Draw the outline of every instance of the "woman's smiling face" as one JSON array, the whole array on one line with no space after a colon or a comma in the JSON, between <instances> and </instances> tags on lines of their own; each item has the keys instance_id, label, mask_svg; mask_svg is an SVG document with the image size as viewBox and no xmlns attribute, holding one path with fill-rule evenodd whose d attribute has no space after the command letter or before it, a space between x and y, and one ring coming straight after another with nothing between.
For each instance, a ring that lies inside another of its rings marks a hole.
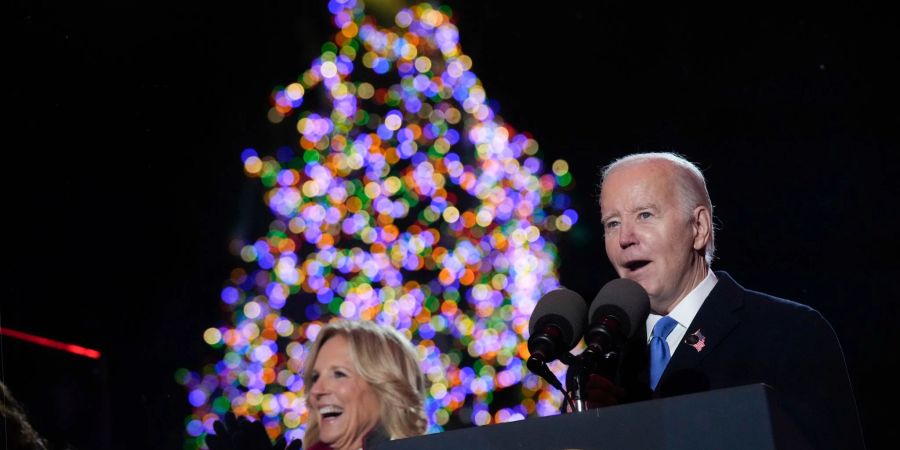
<instances>
[{"instance_id":1,"label":"woman's smiling face","mask_svg":"<svg viewBox=\"0 0 900 450\"><path fill-rule=\"evenodd\" d=\"M377 396L371 386L355 369L351 358L348 340L343 335L335 335L322 345L313 366L312 384L310 388L309 403L311 414L315 414L319 423L319 440L337 450L355 450L362 447L362 441L366 434L376 426L380 413L380 404Z\"/></svg>"}]
</instances>

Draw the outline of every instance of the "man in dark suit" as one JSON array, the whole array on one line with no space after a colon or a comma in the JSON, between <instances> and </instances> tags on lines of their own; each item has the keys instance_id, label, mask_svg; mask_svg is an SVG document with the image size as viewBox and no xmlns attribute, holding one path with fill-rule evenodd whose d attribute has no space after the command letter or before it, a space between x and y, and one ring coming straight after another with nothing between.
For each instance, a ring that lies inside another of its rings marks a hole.
<instances>
[{"instance_id":1,"label":"man in dark suit","mask_svg":"<svg viewBox=\"0 0 900 450\"><path fill-rule=\"evenodd\" d=\"M834 331L818 312L807 306L744 289L725 272L714 272L709 268L714 254L713 209L703 175L697 167L680 156L669 153L634 154L613 162L604 170L600 200L606 252L618 275L638 282L648 292L652 309L644 328L628 343L615 381L624 391L621 401L628 402L762 382L774 388L777 402L813 448L864 448L855 402L843 355ZM589 384L589 397L609 399L609 383L594 377Z\"/></svg>"}]
</instances>

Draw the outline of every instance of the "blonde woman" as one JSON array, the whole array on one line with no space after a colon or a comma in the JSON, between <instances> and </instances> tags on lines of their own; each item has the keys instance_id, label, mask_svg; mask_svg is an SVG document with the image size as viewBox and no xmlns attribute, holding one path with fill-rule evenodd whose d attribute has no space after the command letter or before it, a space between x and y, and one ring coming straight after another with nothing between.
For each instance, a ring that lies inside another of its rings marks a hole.
<instances>
[{"instance_id":1,"label":"blonde woman","mask_svg":"<svg viewBox=\"0 0 900 450\"><path fill-rule=\"evenodd\" d=\"M373 450L380 442L424 434L427 424L424 411L425 383L414 348L404 336L394 329L365 321L338 321L325 326L318 335L305 366L304 377L310 414L303 447L309 450Z\"/></svg>"},{"instance_id":2,"label":"blonde woman","mask_svg":"<svg viewBox=\"0 0 900 450\"><path fill-rule=\"evenodd\" d=\"M309 414L303 445L307 450L375 450L380 443L393 439L420 435L425 432L427 424L424 411L424 378L418 363L415 349L405 337L394 329L363 321L336 321L322 328L313 344L303 372L306 389ZM286 443L282 435L273 446L260 422L234 416L230 411L223 420L214 422L215 433L205 437L210 450L300 450L300 441Z\"/></svg>"}]
</instances>

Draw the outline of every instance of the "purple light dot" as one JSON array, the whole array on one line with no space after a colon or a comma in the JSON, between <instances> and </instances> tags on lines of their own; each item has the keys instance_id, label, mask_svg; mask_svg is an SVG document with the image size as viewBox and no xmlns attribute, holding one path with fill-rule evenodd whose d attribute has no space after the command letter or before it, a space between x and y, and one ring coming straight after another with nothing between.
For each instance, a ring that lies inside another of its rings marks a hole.
<instances>
[{"instance_id":1,"label":"purple light dot","mask_svg":"<svg viewBox=\"0 0 900 450\"><path fill-rule=\"evenodd\" d=\"M540 159L534 157L530 157L525 160L523 165L529 173L535 174L539 172L541 168L541 163Z\"/></svg>"},{"instance_id":2,"label":"purple light dot","mask_svg":"<svg viewBox=\"0 0 900 450\"><path fill-rule=\"evenodd\" d=\"M406 109L412 113L416 113L420 110L422 105L421 101L417 98L413 97L414 98L409 98L405 100Z\"/></svg>"},{"instance_id":3,"label":"purple light dot","mask_svg":"<svg viewBox=\"0 0 900 450\"><path fill-rule=\"evenodd\" d=\"M222 290L221 297L222 301L227 304L233 304L239 300L240 295L240 291L233 287L227 287Z\"/></svg>"},{"instance_id":4,"label":"purple light dot","mask_svg":"<svg viewBox=\"0 0 900 450\"><path fill-rule=\"evenodd\" d=\"M192 420L187 424L186 429L187 433L192 436L200 436L204 431L203 423L199 420Z\"/></svg>"},{"instance_id":5,"label":"purple light dot","mask_svg":"<svg viewBox=\"0 0 900 450\"><path fill-rule=\"evenodd\" d=\"M445 139L452 145L455 145L459 140L460 136L458 132L454 129L449 129L444 135ZM458 157L457 155L456 159L458 162Z\"/></svg>"},{"instance_id":6,"label":"purple light dot","mask_svg":"<svg viewBox=\"0 0 900 450\"><path fill-rule=\"evenodd\" d=\"M203 390L195 389L189 393L188 399L190 404L195 407L199 407L204 404L207 398L207 394Z\"/></svg>"},{"instance_id":7,"label":"purple light dot","mask_svg":"<svg viewBox=\"0 0 900 450\"><path fill-rule=\"evenodd\" d=\"M241 154L241 160L245 162L248 158L253 157L258 157L258 154L256 150L252 148L246 148Z\"/></svg>"},{"instance_id":8,"label":"purple light dot","mask_svg":"<svg viewBox=\"0 0 900 450\"><path fill-rule=\"evenodd\" d=\"M376 73L381 74L385 74L390 68L390 62L386 59L380 57L376 59L373 69Z\"/></svg>"},{"instance_id":9,"label":"purple light dot","mask_svg":"<svg viewBox=\"0 0 900 450\"><path fill-rule=\"evenodd\" d=\"M307 306L304 311L307 318L311 321L317 320L321 315L321 310L318 305L314 304L310 304L312 305Z\"/></svg>"},{"instance_id":10,"label":"purple light dot","mask_svg":"<svg viewBox=\"0 0 900 450\"><path fill-rule=\"evenodd\" d=\"M423 324L425 325L420 326L418 330L420 337L424 339L431 339L435 336L435 332L433 328L428 324Z\"/></svg>"},{"instance_id":11,"label":"purple light dot","mask_svg":"<svg viewBox=\"0 0 900 450\"><path fill-rule=\"evenodd\" d=\"M391 139L392 135L393 137L393 132L383 124L378 126L377 131L378 136L382 139L385 140Z\"/></svg>"},{"instance_id":12,"label":"purple light dot","mask_svg":"<svg viewBox=\"0 0 900 450\"><path fill-rule=\"evenodd\" d=\"M317 299L320 303L325 304L330 303L334 296L333 291L327 288L325 289L320 289L317 293Z\"/></svg>"},{"instance_id":13,"label":"purple light dot","mask_svg":"<svg viewBox=\"0 0 900 450\"><path fill-rule=\"evenodd\" d=\"M261 268L267 270L271 269L274 265L275 259L272 255L267 253L260 258L258 262Z\"/></svg>"}]
</instances>

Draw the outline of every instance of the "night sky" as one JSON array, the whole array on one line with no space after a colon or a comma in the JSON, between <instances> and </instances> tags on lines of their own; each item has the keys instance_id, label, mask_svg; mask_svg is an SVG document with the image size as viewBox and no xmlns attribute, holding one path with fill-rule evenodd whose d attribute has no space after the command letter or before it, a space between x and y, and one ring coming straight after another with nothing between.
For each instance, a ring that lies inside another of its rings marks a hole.
<instances>
[{"instance_id":1,"label":"night sky","mask_svg":"<svg viewBox=\"0 0 900 450\"><path fill-rule=\"evenodd\" d=\"M36 428L60 447L68 442L78 449L133 448L180 448L189 407L184 389L173 380L177 368L198 369L218 356L202 342L202 331L226 320L217 295L240 260L228 250L233 238L253 239L265 233L270 219L258 180L244 177L239 153L250 146L267 155L284 142L282 129L266 122L270 89L295 81L334 31L324 1L282 0L233 6L218 2L108 2L92 5L50 1L13 1L4 67L3 198L6 242L0 326L98 349L105 355L96 362L3 337L2 378L24 405ZM615 157L637 151L677 151L704 169L718 219L716 270L726 270L744 286L814 306L831 322L843 345L870 449L899 438L888 404L898 401L891 372L899 366L891 318L898 313L900 156L898 91L900 24L897 14L849 3L768 8L752 3L660 6L621 1L538 3L493 1L451 1L463 49L504 120L539 141L545 160L568 159L576 182L573 206L581 216L579 225L560 240L560 281L590 299L614 274L604 254L596 198L599 169Z\"/></svg>"}]
</instances>

